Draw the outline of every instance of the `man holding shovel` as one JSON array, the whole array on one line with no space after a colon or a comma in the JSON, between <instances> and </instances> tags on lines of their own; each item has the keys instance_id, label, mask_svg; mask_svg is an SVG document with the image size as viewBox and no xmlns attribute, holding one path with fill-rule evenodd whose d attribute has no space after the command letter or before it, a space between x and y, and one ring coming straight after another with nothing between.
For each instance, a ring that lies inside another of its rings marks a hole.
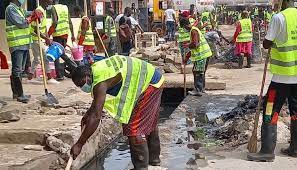
<instances>
[{"instance_id":1,"label":"man holding shovel","mask_svg":"<svg viewBox=\"0 0 297 170\"><path fill-rule=\"evenodd\" d=\"M263 110L263 119L261 137L261 150L257 153L252 153L248 155L248 159L254 161L274 161L275 157L274 151L276 146L277 138L277 125L278 117L284 103L288 100L291 119L291 139L289 148L280 150L282 153L293 157L297 157L297 67L296 63L297 59L297 22L296 20L297 10L294 5L295 4L294 0L283 0L280 13L273 15L267 34L263 43L264 48L271 49L270 69L273 74L272 80L269 87Z\"/></svg>"},{"instance_id":2,"label":"man holding shovel","mask_svg":"<svg viewBox=\"0 0 297 170\"><path fill-rule=\"evenodd\" d=\"M7 40L9 48L11 54L12 68L12 73L10 78L12 91L13 93L13 98L20 102L24 103L28 103L30 99L30 96L24 95L22 83L22 73L25 67L26 61L30 46L32 42L32 37L31 37L29 24L33 21L41 18L43 15L34 11L31 15L20 7L24 4L25 0L11 0L11 3L7 7L5 12L6 28Z\"/></svg>"},{"instance_id":3,"label":"man holding shovel","mask_svg":"<svg viewBox=\"0 0 297 170\"><path fill-rule=\"evenodd\" d=\"M71 154L74 159L79 155L83 146L90 137L96 130L100 122L103 108L107 110L111 117L122 123L123 129L123 135L128 136L130 147L131 158L135 170L144 170L148 168L148 165L156 166L160 166L160 143L157 124L158 120L161 99L164 79L161 73L152 65L144 61L134 58L118 55L94 63L91 67L85 66L80 66L74 70L72 77L73 83L87 93L91 93L94 99L90 108L82 119L82 127L84 127L81 136L71 150Z\"/></svg>"}]
</instances>

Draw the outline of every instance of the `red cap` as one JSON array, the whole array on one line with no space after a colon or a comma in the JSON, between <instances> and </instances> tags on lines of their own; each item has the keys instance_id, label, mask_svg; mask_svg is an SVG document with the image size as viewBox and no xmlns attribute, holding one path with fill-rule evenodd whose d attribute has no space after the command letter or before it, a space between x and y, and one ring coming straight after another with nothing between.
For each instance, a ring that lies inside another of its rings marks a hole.
<instances>
[{"instance_id":1,"label":"red cap","mask_svg":"<svg viewBox=\"0 0 297 170\"><path fill-rule=\"evenodd\" d=\"M182 13L182 17L189 17L189 11L183 11Z\"/></svg>"}]
</instances>

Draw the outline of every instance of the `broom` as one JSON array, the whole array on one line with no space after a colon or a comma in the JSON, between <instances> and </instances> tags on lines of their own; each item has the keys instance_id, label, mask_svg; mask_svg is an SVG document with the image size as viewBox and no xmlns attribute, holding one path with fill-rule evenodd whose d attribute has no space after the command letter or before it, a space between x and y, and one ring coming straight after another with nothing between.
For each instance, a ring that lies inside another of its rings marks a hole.
<instances>
[{"instance_id":1,"label":"broom","mask_svg":"<svg viewBox=\"0 0 297 170\"><path fill-rule=\"evenodd\" d=\"M260 113L260 109L262 104L262 99L263 95L264 87L265 84L267 71L269 59L271 53L270 48L268 52L268 57L267 57L265 62L263 75L261 88L259 98L259 100L256 112L255 118L254 127L251 138L250 139L247 147L249 152L252 153L256 153L257 151L257 132L259 120ZM279 11L280 11L282 6L283 0L281 0L279 4L278 12ZM261 51L261 48L260 49ZM261 54L262 56L262 53Z\"/></svg>"}]
</instances>

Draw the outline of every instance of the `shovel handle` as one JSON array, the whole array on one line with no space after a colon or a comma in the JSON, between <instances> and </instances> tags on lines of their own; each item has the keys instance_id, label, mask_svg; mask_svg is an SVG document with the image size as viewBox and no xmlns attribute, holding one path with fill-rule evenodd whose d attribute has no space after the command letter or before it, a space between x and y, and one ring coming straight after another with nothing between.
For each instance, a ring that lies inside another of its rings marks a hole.
<instances>
[{"instance_id":1,"label":"shovel handle","mask_svg":"<svg viewBox=\"0 0 297 170\"><path fill-rule=\"evenodd\" d=\"M73 157L71 155L69 159L66 167L65 170L70 170L71 166L73 162Z\"/></svg>"}]
</instances>

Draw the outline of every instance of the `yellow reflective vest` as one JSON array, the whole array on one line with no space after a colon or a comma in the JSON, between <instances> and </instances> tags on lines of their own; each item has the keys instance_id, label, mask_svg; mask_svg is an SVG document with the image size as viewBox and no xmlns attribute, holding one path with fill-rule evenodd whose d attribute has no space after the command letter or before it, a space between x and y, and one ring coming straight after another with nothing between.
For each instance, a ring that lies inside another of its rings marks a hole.
<instances>
[{"instance_id":1,"label":"yellow reflective vest","mask_svg":"<svg viewBox=\"0 0 297 170\"><path fill-rule=\"evenodd\" d=\"M82 44L82 45L86 45L93 46L95 45L94 37L92 29L92 26L90 21L87 16L83 16L81 20L81 21L78 32L77 39L79 41L81 34L81 29L82 23L85 17L86 18L87 18L89 22L89 28L86 32L84 36L85 36L85 38Z\"/></svg>"},{"instance_id":2,"label":"yellow reflective vest","mask_svg":"<svg viewBox=\"0 0 297 170\"><path fill-rule=\"evenodd\" d=\"M15 25L12 23L10 23L6 18L6 30L8 46L11 47L16 47L31 44L32 42L32 38L30 28L29 26L25 28L19 28ZM8 6L15 8L19 15L25 19L25 15L24 10L19 7L15 5L11 4Z\"/></svg>"},{"instance_id":3,"label":"yellow reflective vest","mask_svg":"<svg viewBox=\"0 0 297 170\"><path fill-rule=\"evenodd\" d=\"M241 25L241 31L238 36L236 40L236 42L251 42L253 37L252 28L252 23L250 19L248 18L246 19L239 20L239 21Z\"/></svg>"},{"instance_id":4,"label":"yellow reflective vest","mask_svg":"<svg viewBox=\"0 0 297 170\"><path fill-rule=\"evenodd\" d=\"M178 42L185 42L190 41L190 32L185 29L181 27L179 27L178 32Z\"/></svg>"},{"instance_id":5,"label":"yellow reflective vest","mask_svg":"<svg viewBox=\"0 0 297 170\"><path fill-rule=\"evenodd\" d=\"M69 33L69 14L68 7L65 5L58 4L53 6L55 8L57 15L58 19L57 23L58 21L54 34L53 32L53 37L55 37L65 35Z\"/></svg>"},{"instance_id":6,"label":"yellow reflective vest","mask_svg":"<svg viewBox=\"0 0 297 170\"><path fill-rule=\"evenodd\" d=\"M141 94L147 89L150 83L155 71L155 67L152 65L142 60L135 58L128 57L119 55L116 55L111 57L97 62L92 65L92 69L93 81L92 86L93 88L98 84L116 76L116 75L121 74L122 76L122 86L117 96L110 96L105 99L104 107L108 112L111 116L121 123L128 124L133 110L136 103Z\"/></svg>"},{"instance_id":7,"label":"yellow reflective vest","mask_svg":"<svg viewBox=\"0 0 297 170\"><path fill-rule=\"evenodd\" d=\"M40 6L36 8L36 10L40 10L42 12L43 16L43 17L39 26L40 30L40 33L47 33L47 24L46 13L44 9ZM33 41L38 41L38 37L36 33L35 32L35 28L37 25L36 21L34 21L31 23L31 27L32 31L31 29L32 37Z\"/></svg>"},{"instance_id":8,"label":"yellow reflective vest","mask_svg":"<svg viewBox=\"0 0 297 170\"><path fill-rule=\"evenodd\" d=\"M191 59L192 61L196 61L204 59L212 56L212 53L209 45L206 40L204 36L198 28L193 26L191 30L191 32L195 30L199 33L200 39L199 46L195 49L191 49Z\"/></svg>"},{"instance_id":9,"label":"yellow reflective vest","mask_svg":"<svg viewBox=\"0 0 297 170\"><path fill-rule=\"evenodd\" d=\"M116 37L117 36L116 31L115 22L113 18L111 16L107 15L105 21L105 33L109 33L110 31L110 35L108 36L112 37ZM112 24L110 26L110 30L107 28L109 28L108 23L110 23L111 20L112 22Z\"/></svg>"},{"instance_id":10,"label":"yellow reflective vest","mask_svg":"<svg viewBox=\"0 0 297 170\"><path fill-rule=\"evenodd\" d=\"M271 70L272 73L277 75L292 76L297 76L297 23L296 21L297 9L293 8L289 8L281 12L284 16L286 21L287 27L288 40L284 43L274 42L273 46L271 50L271 60L270 64Z\"/></svg>"}]
</instances>

